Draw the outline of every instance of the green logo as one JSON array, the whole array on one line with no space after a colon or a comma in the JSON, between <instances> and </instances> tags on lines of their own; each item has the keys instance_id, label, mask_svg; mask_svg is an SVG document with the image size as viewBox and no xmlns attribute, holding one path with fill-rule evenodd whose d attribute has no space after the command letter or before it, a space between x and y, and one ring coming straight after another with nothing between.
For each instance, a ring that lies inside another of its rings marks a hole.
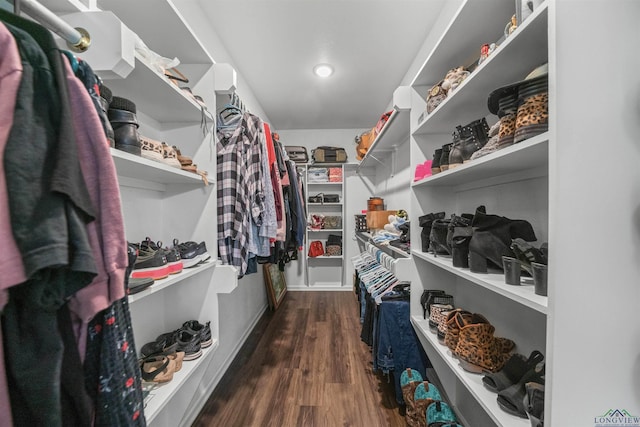
<instances>
[{"instance_id":1,"label":"green logo","mask_svg":"<svg viewBox=\"0 0 640 427\"><path fill-rule=\"evenodd\" d=\"M640 427L640 416L631 415L626 409L610 409L603 414L594 418L594 427Z\"/></svg>"}]
</instances>

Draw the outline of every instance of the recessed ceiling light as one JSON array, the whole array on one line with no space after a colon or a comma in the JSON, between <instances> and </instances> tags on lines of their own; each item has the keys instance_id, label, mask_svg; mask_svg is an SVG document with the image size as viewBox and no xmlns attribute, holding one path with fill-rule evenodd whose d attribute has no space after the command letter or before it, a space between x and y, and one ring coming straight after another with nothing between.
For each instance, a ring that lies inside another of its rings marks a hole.
<instances>
[{"instance_id":1,"label":"recessed ceiling light","mask_svg":"<svg viewBox=\"0 0 640 427\"><path fill-rule=\"evenodd\" d=\"M320 77L324 78L328 77L332 75L334 70L332 66L328 64L317 64L313 69L314 74L315 74Z\"/></svg>"}]
</instances>

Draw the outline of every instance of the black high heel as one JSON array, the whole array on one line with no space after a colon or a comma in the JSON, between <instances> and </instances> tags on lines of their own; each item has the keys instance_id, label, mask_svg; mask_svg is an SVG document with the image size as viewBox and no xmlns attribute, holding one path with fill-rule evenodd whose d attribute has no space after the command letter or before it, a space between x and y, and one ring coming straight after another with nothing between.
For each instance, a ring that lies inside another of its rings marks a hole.
<instances>
[{"instance_id":1,"label":"black high heel","mask_svg":"<svg viewBox=\"0 0 640 427\"><path fill-rule=\"evenodd\" d=\"M520 263L521 269L533 276L532 266L531 263L534 262L546 265L548 263L547 256L547 243L543 243L539 249L521 238L517 238L512 240L510 247L514 253L516 258Z\"/></svg>"}]
</instances>

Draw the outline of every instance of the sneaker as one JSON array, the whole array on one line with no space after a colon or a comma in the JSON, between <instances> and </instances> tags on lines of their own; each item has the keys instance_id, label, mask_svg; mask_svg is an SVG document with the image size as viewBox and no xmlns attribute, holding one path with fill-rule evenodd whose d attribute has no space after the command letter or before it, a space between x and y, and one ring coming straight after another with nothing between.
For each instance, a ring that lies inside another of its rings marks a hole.
<instances>
[{"instance_id":1,"label":"sneaker","mask_svg":"<svg viewBox=\"0 0 640 427\"><path fill-rule=\"evenodd\" d=\"M200 343L202 348L207 348L211 346L213 342L212 337L210 326L210 321L205 324L201 324L196 320L191 320L184 323L182 329L190 332L193 334L198 334L200 339Z\"/></svg>"},{"instance_id":2,"label":"sneaker","mask_svg":"<svg viewBox=\"0 0 640 427\"><path fill-rule=\"evenodd\" d=\"M177 345L176 351L180 352L181 351L185 353L184 360L186 361L193 360L199 358L202 354L201 344L200 341L200 337L198 333L193 333L187 330L181 329L175 336L176 341Z\"/></svg>"},{"instance_id":3,"label":"sneaker","mask_svg":"<svg viewBox=\"0 0 640 427\"><path fill-rule=\"evenodd\" d=\"M150 278L157 280L165 278L169 276L170 270L165 256L162 251L152 249L148 247L144 247L138 246L138 256L133 268L131 275L132 278Z\"/></svg>"},{"instance_id":4,"label":"sneaker","mask_svg":"<svg viewBox=\"0 0 640 427\"><path fill-rule=\"evenodd\" d=\"M179 243L178 239L173 239L174 248L175 248L179 251L181 259L183 260L184 268L189 268L194 267L200 263L206 261L211 258L210 254L207 251L205 242L198 243L191 241L183 243Z\"/></svg>"},{"instance_id":5,"label":"sneaker","mask_svg":"<svg viewBox=\"0 0 640 427\"><path fill-rule=\"evenodd\" d=\"M179 329L169 333L165 333L158 336L155 341L144 344L140 351L142 359L143 358L155 355L164 355L174 353L177 351L178 344L175 338L176 334L181 330Z\"/></svg>"},{"instance_id":6,"label":"sneaker","mask_svg":"<svg viewBox=\"0 0 640 427\"><path fill-rule=\"evenodd\" d=\"M138 250L137 247L130 243L127 243L128 259L128 265L126 269L125 276L125 288L128 295L136 294L142 291L150 286L154 283L154 279L150 278L136 278L130 277L133 268L137 259Z\"/></svg>"},{"instance_id":7,"label":"sneaker","mask_svg":"<svg viewBox=\"0 0 640 427\"><path fill-rule=\"evenodd\" d=\"M175 248L170 249L166 247L162 248L162 242L158 241L157 243L152 241L149 237L145 237L147 238L140 244L141 247L145 247L155 251L161 251L167 259L167 263L169 267L169 274L175 274L180 273L183 269L183 263L181 259L179 251Z\"/></svg>"}]
</instances>

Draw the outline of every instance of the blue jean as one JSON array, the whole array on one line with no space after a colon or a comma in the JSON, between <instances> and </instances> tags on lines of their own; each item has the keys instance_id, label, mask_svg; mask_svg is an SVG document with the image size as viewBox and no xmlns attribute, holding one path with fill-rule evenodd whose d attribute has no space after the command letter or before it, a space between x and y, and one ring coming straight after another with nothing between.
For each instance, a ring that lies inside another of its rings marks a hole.
<instances>
[{"instance_id":1,"label":"blue jean","mask_svg":"<svg viewBox=\"0 0 640 427\"><path fill-rule=\"evenodd\" d=\"M400 382L400 375L407 368L415 369L426 379L426 368L431 366L410 322L410 307L408 301L383 301L378 307L377 323L375 322L374 331L377 343L374 353L374 366L386 373L394 370L394 378L396 399L399 404L404 404Z\"/></svg>"}]
</instances>

